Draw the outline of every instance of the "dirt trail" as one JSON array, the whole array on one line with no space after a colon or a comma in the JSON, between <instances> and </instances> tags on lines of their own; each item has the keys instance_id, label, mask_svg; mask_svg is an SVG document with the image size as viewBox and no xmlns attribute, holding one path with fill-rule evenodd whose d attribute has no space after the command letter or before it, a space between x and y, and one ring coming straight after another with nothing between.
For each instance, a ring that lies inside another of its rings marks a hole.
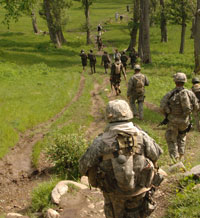
<instances>
[{"instance_id":1,"label":"dirt trail","mask_svg":"<svg viewBox=\"0 0 200 218\"><path fill-rule=\"evenodd\" d=\"M76 101L80 98L81 95L84 88L85 78L82 74L81 78L78 92L71 101L71 102L66 105L60 112L53 117L47 121L34 127L33 129L28 130L23 134L20 135L20 139L16 146L12 148L8 155L5 156L0 162L0 199L2 199L0 202L0 212L6 211L10 211L10 209L15 208L20 208L24 206L26 201L30 197L25 195L29 195L30 190L32 190L33 186L45 178L34 177L35 172L36 168L33 168L31 160L32 151L34 144L43 138L50 130L51 126L58 118L62 116L65 111ZM16 200L16 193L19 196Z\"/></svg>"},{"instance_id":2,"label":"dirt trail","mask_svg":"<svg viewBox=\"0 0 200 218\"><path fill-rule=\"evenodd\" d=\"M109 79L106 77L103 82L101 86L99 85L94 76L94 91L93 89L91 93L92 99L92 106L91 113L94 118L94 123L93 121L87 131L86 136L91 139L98 135L104 129L106 124L105 117L105 104L103 100L100 95L101 93L105 88L109 82Z\"/></svg>"}]
</instances>

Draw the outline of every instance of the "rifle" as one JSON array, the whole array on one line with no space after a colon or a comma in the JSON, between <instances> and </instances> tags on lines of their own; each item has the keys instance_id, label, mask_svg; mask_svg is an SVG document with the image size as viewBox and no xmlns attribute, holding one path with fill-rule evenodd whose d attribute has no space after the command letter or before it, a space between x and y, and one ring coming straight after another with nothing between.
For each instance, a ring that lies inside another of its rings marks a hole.
<instances>
[{"instance_id":1,"label":"rifle","mask_svg":"<svg viewBox=\"0 0 200 218\"><path fill-rule=\"evenodd\" d=\"M169 116L167 114L163 121L162 121L156 126L159 127L163 125L166 125L169 121L167 117Z\"/></svg>"}]
</instances>

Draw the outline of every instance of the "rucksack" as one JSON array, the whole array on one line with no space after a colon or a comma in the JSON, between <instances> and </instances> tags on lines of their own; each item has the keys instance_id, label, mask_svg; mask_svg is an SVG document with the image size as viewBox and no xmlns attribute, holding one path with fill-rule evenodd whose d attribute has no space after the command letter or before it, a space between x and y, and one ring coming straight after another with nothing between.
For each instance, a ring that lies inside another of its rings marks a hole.
<instances>
[{"instance_id":1,"label":"rucksack","mask_svg":"<svg viewBox=\"0 0 200 218\"><path fill-rule=\"evenodd\" d=\"M137 82L136 81L136 86L135 90L137 94L144 94L144 85L143 78L141 75L140 77L136 76L133 78L135 78Z\"/></svg>"},{"instance_id":2,"label":"rucksack","mask_svg":"<svg viewBox=\"0 0 200 218\"><path fill-rule=\"evenodd\" d=\"M157 179L154 166L152 161L145 157L141 152L141 146L138 142L138 133L130 134L123 132L117 134L116 140L117 142L116 146L112 146L114 151L111 153L104 154L101 161L106 161L110 160L112 165L115 181L117 182L117 186L124 192L129 192L133 191L136 186L143 188L149 188L156 178ZM114 183L108 184L106 180L107 178L111 179L111 171L108 175L97 166L94 166L88 170L87 176L89 180L89 184L94 187L98 187L104 190L108 187L107 191L111 191L114 186ZM156 186L160 185L160 179L158 183L156 180L157 185ZM100 177L103 176L103 178Z\"/></svg>"},{"instance_id":3,"label":"rucksack","mask_svg":"<svg viewBox=\"0 0 200 218\"><path fill-rule=\"evenodd\" d=\"M115 74L120 74L121 70L121 64L119 63L114 63L115 67Z\"/></svg>"},{"instance_id":4,"label":"rucksack","mask_svg":"<svg viewBox=\"0 0 200 218\"><path fill-rule=\"evenodd\" d=\"M118 156L111 158L112 165L115 178L117 182L118 187L123 191L132 191L138 184L142 187L149 187L151 184L153 179L154 171L154 167L152 162L147 158L143 155L137 155L141 150L140 145L138 145L137 138L137 132L132 135L122 132L118 133L117 137L118 147ZM134 171L134 166L135 162L141 168L141 172L138 172L142 175L141 177L140 175L140 180L138 180L138 173L135 172ZM105 155L103 159L106 160L110 158L110 156L109 155Z\"/></svg>"},{"instance_id":5,"label":"rucksack","mask_svg":"<svg viewBox=\"0 0 200 218\"><path fill-rule=\"evenodd\" d=\"M94 62L96 61L95 55L91 54L90 58L91 56L91 61Z\"/></svg>"}]
</instances>

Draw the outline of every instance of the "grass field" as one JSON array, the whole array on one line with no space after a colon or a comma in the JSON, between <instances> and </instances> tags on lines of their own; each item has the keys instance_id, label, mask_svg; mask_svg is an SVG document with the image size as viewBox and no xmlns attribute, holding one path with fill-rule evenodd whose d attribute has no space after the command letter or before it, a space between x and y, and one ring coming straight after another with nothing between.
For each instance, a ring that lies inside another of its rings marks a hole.
<instances>
[{"instance_id":1,"label":"grass field","mask_svg":"<svg viewBox=\"0 0 200 218\"><path fill-rule=\"evenodd\" d=\"M50 42L48 35L37 35L33 34L30 18L25 16L21 18L18 23L11 23L9 30L0 22L0 158L4 156L9 150L13 146L18 142L19 134L49 119L59 112L66 105L71 101L76 94L78 89L82 70L79 53L82 48L88 51L92 47L96 53L97 51L96 45L86 46L86 35L83 31L84 19L84 14L80 2L74 1L73 5L68 11L68 23L64 31L68 43L61 48L57 50ZM186 33L185 54L183 55L179 54L180 36L180 26L168 25L168 43L160 43L160 30L158 26L151 27L151 46L152 64L146 65L142 65L142 72L146 74L150 81L150 85L146 90L146 101L159 105L160 100L165 93L174 87L172 76L176 71L181 71L187 74L188 80L186 87L191 88L191 83L192 73L194 65L193 50L193 40L190 39L189 26ZM100 22L105 30L105 32L102 37L106 50L111 54L116 47L121 51L128 47L129 39L129 33L127 22L133 13L126 12L126 4L132 4L132 0L124 0L122 4L120 0L97 0L91 7L91 13L92 39L94 44L96 33L96 27ZM73 103L69 108L51 127L51 133L58 131L64 133L72 133L81 128L86 129L93 120L93 118L90 113L91 105L91 97L90 93L93 88L93 78L89 73L89 67L84 75L86 79L84 90L78 102ZM168 160L167 148L163 131L159 131L154 127L162 120L162 116L145 108L145 121L134 121L148 132L163 148L164 154L160 161L161 164L165 164ZM47 138L37 143L34 148L33 155L33 160L36 165L41 150L44 146ZM104 70L100 65L100 57L97 57L97 74L94 75L100 84L107 75L103 74ZM38 16L38 25L40 30L47 31L45 21ZM124 20L120 22L115 21L115 12L124 15ZM122 81L122 95L126 98L126 87L124 81ZM100 95L107 103L108 99L104 92ZM58 130L58 126L64 123L68 123L64 127ZM4 15L3 11L0 11L0 20L2 20ZM129 79L133 72L129 70L127 74Z\"/></svg>"}]
</instances>

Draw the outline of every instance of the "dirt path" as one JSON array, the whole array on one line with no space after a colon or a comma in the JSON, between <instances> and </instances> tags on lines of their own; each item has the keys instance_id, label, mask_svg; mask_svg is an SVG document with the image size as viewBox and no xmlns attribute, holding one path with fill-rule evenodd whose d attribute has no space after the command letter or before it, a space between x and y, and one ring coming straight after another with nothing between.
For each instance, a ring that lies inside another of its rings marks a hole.
<instances>
[{"instance_id":1,"label":"dirt path","mask_svg":"<svg viewBox=\"0 0 200 218\"><path fill-rule=\"evenodd\" d=\"M81 95L84 88L85 78L82 74L78 91L72 100L57 114L53 117L47 121L34 127L33 129L28 130L23 134L20 135L20 139L16 146L12 148L8 155L5 156L0 162L0 212L6 212L11 210L15 208L24 208L28 199L29 199L30 192L35 185L39 182L43 181L47 175L38 177L34 175L36 170L32 165L32 152L33 146L47 134L50 130L51 126L58 118L62 116L65 111L76 101L80 98Z\"/></svg>"}]
</instances>

